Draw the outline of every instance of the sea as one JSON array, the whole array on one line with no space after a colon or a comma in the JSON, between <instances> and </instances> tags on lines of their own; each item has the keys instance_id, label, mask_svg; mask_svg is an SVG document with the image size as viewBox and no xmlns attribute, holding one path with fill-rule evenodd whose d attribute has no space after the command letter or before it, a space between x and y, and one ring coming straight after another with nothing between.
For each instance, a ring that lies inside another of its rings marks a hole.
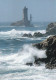
<instances>
[{"instance_id":1,"label":"sea","mask_svg":"<svg viewBox=\"0 0 56 80\"><path fill-rule=\"evenodd\" d=\"M37 56L39 58L45 58L47 57L45 53L47 51L45 50L40 50L33 47L32 44L41 42L42 41L44 40L49 36L45 37L30 38L28 37L23 37L22 38L23 34L28 33L26 34L31 33L32 35L36 32L46 33L46 29L48 24L50 23L48 22L36 22L32 24L34 24L34 27L17 26L11 26L11 24L9 23L0 23L0 80L56 80L56 69L47 69L46 70L45 65L46 64L42 63L39 65L34 64L34 56ZM33 66L26 65L26 63L30 63L29 62L33 63Z\"/></svg>"}]
</instances>

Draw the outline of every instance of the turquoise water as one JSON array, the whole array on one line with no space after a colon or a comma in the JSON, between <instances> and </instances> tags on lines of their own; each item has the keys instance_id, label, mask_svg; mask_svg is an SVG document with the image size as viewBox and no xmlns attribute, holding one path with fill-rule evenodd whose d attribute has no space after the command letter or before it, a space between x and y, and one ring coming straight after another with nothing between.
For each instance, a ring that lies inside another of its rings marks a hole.
<instances>
[{"instance_id":1,"label":"turquoise water","mask_svg":"<svg viewBox=\"0 0 56 80\"><path fill-rule=\"evenodd\" d=\"M23 27L25 26L21 27L11 26L7 24L8 25L4 25L3 23L1 24L0 25L0 80L56 80L55 74L56 76L56 70L49 70L45 68L45 64L41 64L40 66L36 65L32 64L34 65L32 67L24 65L28 62L30 62L34 63L34 57L32 56L36 56L35 55L40 58L45 57L43 58L47 57L45 53L45 49L43 52L43 50L39 50L35 48L33 48L32 44L34 43L38 43L46 39L47 37L30 38L23 37L21 36L25 33L31 33L33 36L34 32L39 32L44 33L46 32L46 28L48 24L49 23L35 23L34 26L36 27Z\"/></svg>"}]
</instances>

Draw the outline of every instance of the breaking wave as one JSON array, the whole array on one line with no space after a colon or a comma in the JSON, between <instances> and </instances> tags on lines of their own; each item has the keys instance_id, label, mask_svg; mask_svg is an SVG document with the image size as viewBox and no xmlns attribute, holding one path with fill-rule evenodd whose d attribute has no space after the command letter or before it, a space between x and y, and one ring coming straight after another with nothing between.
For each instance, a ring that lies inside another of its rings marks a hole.
<instances>
[{"instance_id":1,"label":"breaking wave","mask_svg":"<svg viewBox=\"0 0 56 80\"><path fill-rule=\"evenodd\" d=\"M5 31L1 31L0 33L0 37L4 36L5 37L13 37L11 38L16 37L17 38L18 37L22 37L22 35L26 33L26 34L31 33L32 35L36 32L45 33L46 31L45 30L41 30L33 31L21 30L22 31L13 29L12 30L4 32Z\"/></svg>"},{"instance_id":2,"label":"breaking wave","mask_svg":"<svg viewBox=\"0 0 56 80\"><path fill-rule=\"evenodd\" d=\"M35 48L30 45L24 45L20 51L17 51L19 52L14 54L12 53L6 56L5 54L5 56L1 55L0 58L0 62L3 61L8 63L9 64L16 64L21 63L19 64L24 64L28 62L32 62L33 64L34 60L34 56L37 56L37 58L46 58L47 57L45 53L45 50L39 50Z\"/></svg>"},{"instance_id":3,"label":"breaking wave","mask_svg":"<svg viewBox=\"0 0 56 80\"><path fill-rule=\"evenodd\" d=\"M2 80L17 80L15 79L20 80L51 80L49 79L54 80L52 79L56 80L56 75L55 77L56 73L56 70L50 70L46 69L44 64L43 64L39 66L32 66L32 67L24 65L26 63L30 61L34 62L34 60L33 56L37 56L39 58L43 58L47 57L45 53L45 50L39 50L35 48L34 48L30 45L24 45L22 49L23 50L17 51L19 52L14 54L12 53L8 55L2 55L2 54L1 52L0 59L0 65L1 63L0 68L0 75L1 73L0 78Z\"/></svg>"}]
</instances>

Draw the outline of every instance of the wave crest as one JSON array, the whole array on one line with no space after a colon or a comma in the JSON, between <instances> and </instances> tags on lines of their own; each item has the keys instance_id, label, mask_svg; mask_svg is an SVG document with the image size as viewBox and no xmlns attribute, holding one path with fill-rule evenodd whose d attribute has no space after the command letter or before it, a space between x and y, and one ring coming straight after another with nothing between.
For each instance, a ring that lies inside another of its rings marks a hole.
<instances>
[{"instance_id":1,"label":"wave crest","mask_svg":"<svg viewBox=\"0 0 56 80\"><path fill-rule=\"evenodd\" d=\"M12 30L4 32L2 30L0 33L0 37L7 37L16 38L14 37L18 38L23 36L23 34L26 34L24 33L28 34L29 34L29 33L33 35L35 32L45 33L47 31L45 30L38 30L32 31L22 30L18 30L12 29Z\"/></svg>"}]
</instances>

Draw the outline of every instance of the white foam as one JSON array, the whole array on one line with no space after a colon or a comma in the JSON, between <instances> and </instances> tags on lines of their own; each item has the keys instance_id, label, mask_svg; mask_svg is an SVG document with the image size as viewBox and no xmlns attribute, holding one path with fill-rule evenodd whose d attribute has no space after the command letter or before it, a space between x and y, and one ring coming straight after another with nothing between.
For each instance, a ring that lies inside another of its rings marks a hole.
<instances>
[{"instance_id":1,"label":"white foam","mask_svg":"<svg viewBox=\"0 0 56 80\"><path fill-rule=\"evenodd\" d=\"M18 63L23 64L24 64L28 62L32 62L33 64L34 60L34 56L37 56L39 58L46 58L47 57L45 53L45 50L39 50L35 48L30 45L24 45L22 49L22 51L21 49L18 53L12 54L5 56L0 56L0 61L2 61L6 62L10 64L16 64L14 63L18 64L16 63L20 64Z\"/></svg>"},{"instance_id":2,"label":"white foam","mask_svg":"<svg viewBox=\"0 0 56 80\"><path fill-rule=\"evenodd\" d=\"M4 66L6 65L0 65L0 71L1 75L0 76L0 80L56 80L56 70L54 69L55 70L50 70L46 69L44 64L43 64L39 66L34 66L30 67L30 66L23 65L23 63L25 63L29 61L32 61L33 63L34 59L33 56L36 55L37 57L44 58L46 57L45 50L39 50L35 48L30 45L24 45L22 49L23 50L18 51L18 53L12 54L6 56L2 55L0 55L0 63L3 62L8 63L8 65ZM20 63L22 64L19 64ZM2 75L4 76L1 76Z\"/></svg>"},{"instance_id":3,"label":"white foam","mask_svg":"<svg viewBox=\"0 0 56 80\"><path fill-rule=\"evenodd\" d=\"M44 65L35 67L31 67L27 66L29 67L25 66L21 65L20 67L19 65L17 69L14 69L16 68L10 69L10 71L13 71L13 69L16 70L16 72L13 73L3 74L3 76L0 76L0 80L56 80L56 70L54 69L55 70L51 70L45 69ZM24 70L26 71L23 72L19 72L23 70ZM9 71L9 67L8 69ZM5 70L5 69L4 68L4 70ZM18 73L17 71L18 70Z\"/></svg>"},{"instance_id":4,"label":"white foam","mask_svg":"<svg viewBox=\"0 0 56 80\"><path fill-rule=\"evenodd\" d=\"M24 59L21 61L28 62L34 62L34 56L37 56L39 58L46 58L45 50L39 50L35 48L30 45L25 45L24 44L23 49L21 53L25 56L21 59Z\"/></svg>"},{"instance_id":5,"label":"white foam","mask_svg":"<svg viewBox=\"0 0 56 80\"><path fill-rule=\"evenodd\" d=\"M16 38L14 37L18 38L16 37L22 37L22 35L26 33L27 34L31 33L32 35L36 32L45 33L47 31L45 30L37 30L33 31L21 30L22 31L13 29L11 31L7 31L5 32L1 31L0 33L0 37L4 36L2 37L7 37Z\"/></svg>"}]
</instances>

